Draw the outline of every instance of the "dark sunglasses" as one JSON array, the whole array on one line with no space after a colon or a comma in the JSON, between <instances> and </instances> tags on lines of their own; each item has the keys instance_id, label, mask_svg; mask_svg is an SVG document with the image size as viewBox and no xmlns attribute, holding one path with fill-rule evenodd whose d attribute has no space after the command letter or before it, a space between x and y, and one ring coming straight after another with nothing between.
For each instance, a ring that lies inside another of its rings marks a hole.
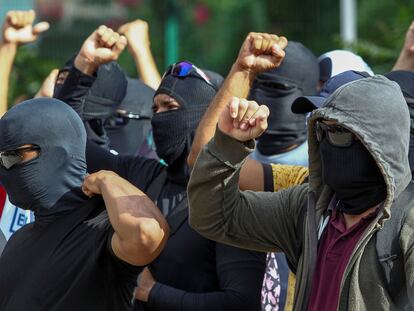
<instances>
[{"instance_id":1,"label":"dark sunglasses","mask_svg":"<svg viewBox=\"0 0 414 311\"><path fill-rule=\"evenodd\" d=\"M116 129L123 126L127 125L131 119L134 120L142 120L144 119L151 120L151 116L149 115L139 114L123 110L117 110L116 114L110 117L105 120L104 127L107 129Z\"/></svg>"},{"instance_id":2,"label":"dark sunglasses","mask_svg":"<svg viewBox=\"0 0 414 311\"><path fill-rule=\"evenodd\" d=\"M193 73L197 76L199 77L216 90L218 90L216 88L206 74L200 69L194 65L190 62L186 61L182 61L174 64L170 66L164 74L162 78L170 74L176 77L185 77L189 76Z\"/></svg>"},{"instance_id":3,"label":"dark sunglasses","mask_svg":"<svg viewBox=\"0 0 414 311\"><path fill-rule=\"evenodd\" d=\"M39 151L40 147L36 146L32 146L30 147L20 148L18 149L1 152L0 153L0 164L6 168L7 169L8 169L15 165L19 163L23 160L23 153L29 151Z\"/></svg>"},{"instance_id":4,"label":"dark sunglasses","mask_svg":"<svg viewBox=\"0 0 414 311\"><path fill-rule=\"evenodd\" d=\"M319 144L325 136L328 138L328 142L333 146L340 147L350 147L355 140L355 135L351 132L343 127L338 125L328 125L318 121L316 123L316 137Z\"/></svg>"}]
</instances>

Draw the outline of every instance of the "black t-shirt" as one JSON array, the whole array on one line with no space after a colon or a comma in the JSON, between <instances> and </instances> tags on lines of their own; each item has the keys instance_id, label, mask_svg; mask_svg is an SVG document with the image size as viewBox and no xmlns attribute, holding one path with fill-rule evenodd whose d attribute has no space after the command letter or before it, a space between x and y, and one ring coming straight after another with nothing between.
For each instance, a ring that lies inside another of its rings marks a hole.
<instances>
[{"instance_id":1,"label":"black t-shirt","mask_svg":"<svg viewBox=\"0 0 414 311\"><path fill-rule=\"evenodd\" d=\"M266 254L244 250L214 242L203 237L190 227L186 216L177 230L171 232L168 241L159 257L150 264L149 268L157 282L151 291L148 303L137 301L134 311L164 310L173 311L181 311L194 310L201 311L242 310L246 311L260 310L260 295L265 267ZM157 197L148 191L166 168L157 161L140 157L116 156L93 143L88 142L86 153L89 173L104 169L113 170L139 188L154 200L158 198L157 203L169 220L169 212L178 206L182 199L186 200L186 187L172 182L166 177Z\"/></svg>"},{"instance_id":2,"label":"black t-shirt","mask_svg":"<svg viewBox=\"0 0 414 311\"><path fill-rule=\"evenodd\" d=\"M154 181L167 167L156 160L143 157L127 156L121 156L115 155L106 150L94 143L88 140L87 145L86 152L88 171L90 173L96 172L102 169L113 171L131 183L149 196L158 206L164 216L168 215L180 201L186 197L186 185L178 184L166 179L164 184L160 185L160 190L156 196L148 192L150 187Z\"/></svg>"},{"instance_id":3,"label":"black t-shirt","mask_svg":"<svg viewBox=\"0 0 414 311\"><path fill-rule=\"evenodd\" d=\"M113 232L103 201L100 197L87 201L70 212L63 215L59 215L46 219L38 220L21 228L10 239L0 259L0 311L15 311L20 310L41 311L117 310L131 310L133 303L133 295L137 277L142 268L133 266L117 258L112 250L111 239Z\"/></svg>"}]
</instances>

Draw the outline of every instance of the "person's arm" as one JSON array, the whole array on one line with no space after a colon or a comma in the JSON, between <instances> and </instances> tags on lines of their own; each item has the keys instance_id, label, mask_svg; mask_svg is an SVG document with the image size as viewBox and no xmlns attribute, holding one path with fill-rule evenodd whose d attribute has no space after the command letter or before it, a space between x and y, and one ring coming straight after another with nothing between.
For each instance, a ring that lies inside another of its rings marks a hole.
<instances>
[{"instance_id":1,"label":"person's arm","mask_svg":"<svg viewBox=\"0 0 414 311\"><path fill-rule=\"evenodd\" d=\"M111 243L112 248L115 255L122 260L130 264L138 266L143 266L148 264L158 256L166 243L168 236L168 226L166 221L157 207L143 192L124 179L113 172L107 171L100 171L86 177L82 186L84 193L89 196L99 194L103 197L108 214L110 222L114 230Z\"/></svg>"},{"instance_id":2,"label":"person's arm","mask_svg":"<svg viewBox=\"0 0 414 311\"><path fill-rule=\"evenodd\" d=\"M296 186L289 189L273 193L265 192L240 191L238 186L240 170L244 160L254 148L254 139L261 135L267 127L267 119L269 112L267 106L259 106L254 102L248 102L248 107L233 106L227 105L220 116L217 129L214 137L199 155L191 175L188 187L189 209L189 222L192 227L207 238L220 242L247 249L262 251L284 251L289 258L294 259L297 253L297 227L302 225L298 220L307 200L307 185ZM247 128L242 129L234 124L234 119L241 116L240 120L246 124Z\"/></svg>"},{"instance_id":3,"label":"person's arm","mask_svg":"<svg viewBox=\"0 0 414 311\"><path fill-rule=\"evenodd\" d=\"M216 243L216 271L221 291L201 293L194 293L175 288L155 281L147 267L143 272L140 278L145 278L143 286L141 279L136 292L137 299L148 302L148 307L152 310L191 311L195 310L200 311L209 311L242 310L247 311L260 309L260 295L265 267L265 262L266 254L262 253L247 251L221 244Z\"/></svg>"},{"instance_id":4,"label":"person's arm","mask_svg":"<svg viewBox=\"0 0 414 311\"><path fill-rule=\"evenodd\" d=\"M19 45L33 42L37 40L39 34L49 29L49 23L43 22L33 25L36 16L34 10L28 11L9 11L6 16L2 29L2 39L0 43L0 118L8 109L8 95L9 79L16 53Z\"/></svg>"},{"instance_id":5,"label":"person's arm","mask_svg":"<svg viewBox=\"0 0 414 311\"><path fill-rule=\"evenodd\" d=\"M414 69L414 22L412 22L408 29L406 33L405 40L404 44L402 48L399 56L397 60L392 69L393 71L398 70L404 70L413 71Z\"/></svg>"},{"instance_id":6,"label":"person's arm","mask_svg":"<svg viewBox=\"0 0 414 311\"><path fill-rule=\"evenodd\" d=\"M58 69L53 69L46 78L43 82L38 92L36 93L35 98L41 97L45 97L52 98L54 94L54 90L59 71Z\"/></svg>"},{"instance_id":7,"label":"person's arm","mask_svg":"<svg viewBox=\"0 0 414 311\"><path fill-rule=\"evenodd\" d=\"M155 90L159 87L161 81L161 77L152 54L150 46L148 23L142 20L138 19L134 21L123 25L118 30L118 32L124 35L128 41L128 49L134 60L139 76L143 82Z\"/></svg>"},{"instance_id":8,"label":"person's arm","mask_svg":"<svg viewBox=\"0 0 414 311\"><path fill-rule=\"evenodd\" d=\"M89 36L83 43L81 48L74 61L74 65L69 72L58 94L55 94L55 97L65 102L75 110L83 120L83 103L88 91L95 81L95 74L99 66L118 59L119 56L125 48L127 43L126 38L113 31L112 29L102 25Z\"/></svg>"},{"instance_id":9,"label":"person's arm","mask_svg":"<svg viewBox=\"0 0 414 311\"><path fill-rule=\"evenodd\" d=\"M219 91L203 117L197 129L192 148L187 160L190 167L194 167L193 166L199 153L202 148L213 136L219 116L227 104L233 97L242 98L246 98L253 82L258 73L278 67L281 63L285 54L283 50L287 44L286 38L268 34L258 33L250 33L245 40L241 48L237 59ZM263 190L263 170L260 163L251 159L247 159L242 167L240 175L240 188L244 190ZM240 105L246 105L245 100ZM255 176L254 180L251 176Z\"/></svg>"},{"instance_id":10,"label":"person's arm","mask_svg":"<svg viewBox=\"0 0 414 311\"><path fill-rule=\"evenodd\" d=\"M17 45L8 43L0 43L0 85L1 83L0 92L0 116L4 115L8 109L8 97L9 79L17 49Z\"/></svg>"}]
</instances>

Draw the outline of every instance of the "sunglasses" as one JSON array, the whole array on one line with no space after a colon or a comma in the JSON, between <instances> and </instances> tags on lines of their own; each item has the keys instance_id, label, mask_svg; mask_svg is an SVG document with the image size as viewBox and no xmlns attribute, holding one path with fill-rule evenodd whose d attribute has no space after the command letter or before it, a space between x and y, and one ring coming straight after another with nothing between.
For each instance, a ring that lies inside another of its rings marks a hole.
<instances>
[{"instance_id":1,"label":"sunglasses","mask_svg":"<svg viewBox=\"0 0 414 311\"><path fill-rule=\"evenodd\" d=\"M150 115L140 114L135 113L124 110L116 110L118 111L114 115L110 117L105 120L104 127L107 129L116 129L123 126L127 125L131 119L134 120L142 120L144 119L151 120L151 116Z\"/></svg>"},{"instance_id":2,"label":"sunglasses","mask_svg":"<svg viewBox=\"0 0 414 311\"><path fill-rule=\"evenodd\" d=\"M22 162L23 158L23 153L29 151L39 151L40 147L36 146L32 146L30 147L21 148L14 150L0 152L0 164L7 169L11 168L13 166Z\"/></svg>"},{"instance_id":3,"label":"sunglasses","mask_svg":"<svg viewBox=\"0 0 414 311\"><path fill-rule=\"evenodd\" d=\"M328 141L332 146L341 147L347 147L351 146L356 139L354 134L348 130L341 126L337 125L328 125L318 121L316 123L316 137L319 144L323 140L326 135Z\"/></svg>"},{"instance_id":4,"label":"sunglasses","mask_svg":"<svg viewBox=\"0 0 414 311\"><path fill-rule=\"evenodd\" d=\"M164 74L162 78L170 74L176 77L186 77L191 75L192 73L199 77L216 90L216 88L206 74L200 69L194 65L190 62L186 61L181 61L170 66Z\"/></svg>"}]
</instances>

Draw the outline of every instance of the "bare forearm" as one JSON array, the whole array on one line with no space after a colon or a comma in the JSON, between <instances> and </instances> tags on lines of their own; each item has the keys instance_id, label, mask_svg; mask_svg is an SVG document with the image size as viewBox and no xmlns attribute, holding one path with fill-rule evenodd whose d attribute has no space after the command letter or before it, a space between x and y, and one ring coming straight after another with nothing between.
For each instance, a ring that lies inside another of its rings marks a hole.
<instances>
[{"instance_id":1,"label":"bare forearm","mask_svg":"<svg viewBox=\"0 0 414 311\"><path fill-rule=\"evenodd\" d=\"M156 258L162 250L168 236L168 226L164 218L157 207L144 193L134 186L114 173L113 175L106 175L99 181L101 193L105 202L110 221L115 233L112 239L112 246L116 255L123 260L135 265L143 265L147 264Z\"/></svg>"},{"instance_id":2,"label":"bare forearm","mask_svg":"<svg viewBox=\"0 0 414 311\"><path fill-rule=\"evenodd\" d=\"M140 49L135 48L131 47L131 53L134 59L138 73L143 82L155 90L159 87L161 81L161 77L156 66L156 64L150 49L149 47Z\"/></svg>"},{"instance_id":3,"label":"bare forearm","mask_svg":"<svg viewBox=\"0 0 414 311\"><path fill-rule=\"evenodd\" d=\"M159 210L151 200L140 190L125 180L117 176L113 178L105 177L101 181L101 190L112 226L121 239L130 239L137 227L137 224L141 224L143 220L156 223L160 230L163 230L163 226L166 224L164 218Z\"/></svg>"},{"instance_id":4,"label":"bare forearm","mask_svg":"<svg viewBox=\"0 0 414 311\"><path fill-rule=\"evenodd\" d=\"M403 50L402 50L397 60L392 69L393 71L398 70L404 70L413 71L414 69L414 57L413 53L408 53L407 51Z\"/></svg>"},{"instance_id":5,"label":"bare forearm","mask_svg":"<svg viewBox=\"0 0 414 311\"><path fill-rule=\"evenodd\" d=\"M191 168L194 164L197 157L203 146L207 144L214 135L218 120L221 113L231 99L233 97L246 98L249 93L252 82L253 83L255 76L252 72L240 69L235 65L233 65L231 70L224 82L223 85L213 100L213 101L204 115L197 129L195 137L190 154L188 158L188 163Z\"/></svg>"},{"instance_id":6,"label":"bare forearm","mask_svg":"<svg viewBox=\"0 0 414 311\"><path fill-rule=\"evenodd\" d=\"M8 95L9 81L10 75L17 50L17 44L11 43L0 43L0 85L1 83L0 92L0 118L8 109Z\"/></svg>"}]
</instances>

